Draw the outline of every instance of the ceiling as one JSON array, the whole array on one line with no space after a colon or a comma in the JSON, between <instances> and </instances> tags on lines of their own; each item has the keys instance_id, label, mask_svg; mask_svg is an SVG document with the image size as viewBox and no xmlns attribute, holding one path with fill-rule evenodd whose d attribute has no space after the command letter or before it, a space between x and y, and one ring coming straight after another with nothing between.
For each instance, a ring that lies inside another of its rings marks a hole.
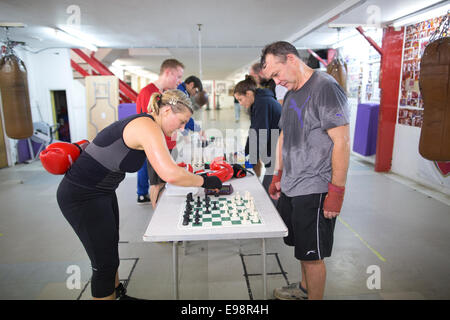
<instances>
[{"instance_id":1,"label":"ceiling","mask_svg":"<svg viewBox=\"0 0 450 320\"><path fill-rule=\"evenodd\" d=\"M319 49L329 47L337 41L337 30L327 26L329 22L340 25L355 24L367 25L378 19L384 23L439 1L433 0L315 0L313 6L311 0L230 0L226 1L210 0L127 0L0 0L0 22L20 22L26 24L26 28L15 28L10 30L10 39L18 41L24 41L30 50L37 51L52 47L72 47L70 43L60 40L48 29L79 22L79 30L89 36L99 48L110 48L114 50L98 51L106 53L102 56L103 62L132 66L138 66L150 71L158 73L161 62L168 58L176 58L185 64L185 76L193 74L199 76L200 69L199 58L199 34L201 38L202 79L228 79L247 70L249 65L257 60L264 45L279 40L286 40L292 42L299 48ZM341 30L339 34L340 39L357 34L354 27L350 26ZM79 9L79 15L72 10L74 3ZM0 31L0 40L5 40L5 33ZM129 48L143 48L130 53ZM200 33L197 24L202 24Z\"/></svg>"}]
</instances>

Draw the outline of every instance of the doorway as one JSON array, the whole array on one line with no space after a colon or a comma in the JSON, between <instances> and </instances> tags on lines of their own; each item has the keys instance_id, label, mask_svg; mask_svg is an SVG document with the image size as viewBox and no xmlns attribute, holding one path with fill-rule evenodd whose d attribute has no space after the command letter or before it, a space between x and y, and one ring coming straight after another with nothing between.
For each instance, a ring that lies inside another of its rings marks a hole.
<instances>
[{"instance_id":1,"label":"doorway","mask_svg":"<svg viewBox=\"0 0 450 320\"><path fill-rule=\"evenodd\" d=\"M53 118L54 122L57 126L57 129L55 133L55 139L60 141L71 142L69 120L67 107L66 90L50 90L51 95L52 105Z\"/></svg>"}]
</instances>

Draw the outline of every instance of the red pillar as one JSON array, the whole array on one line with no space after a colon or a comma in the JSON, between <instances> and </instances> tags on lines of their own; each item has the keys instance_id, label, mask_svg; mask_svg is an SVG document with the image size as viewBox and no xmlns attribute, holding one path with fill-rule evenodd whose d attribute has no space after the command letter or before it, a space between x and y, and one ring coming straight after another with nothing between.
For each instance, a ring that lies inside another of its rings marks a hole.
<instances>
[{"instance_id":1,"label":"red pillar","mask_svg":"<svg viewBox=\"0 0 450 320\"><path fill-rule=\"evenodd\" d=\"M396 31L391 27L384 30L382 44L382 50L380 84L381 93L378 128L377 142L375 164L375 171L380 172L387 172L391 169L395 130L397 114L401 71L402 53L404 34L404 27L400 31Z\"/></svg>"}]
</instances>

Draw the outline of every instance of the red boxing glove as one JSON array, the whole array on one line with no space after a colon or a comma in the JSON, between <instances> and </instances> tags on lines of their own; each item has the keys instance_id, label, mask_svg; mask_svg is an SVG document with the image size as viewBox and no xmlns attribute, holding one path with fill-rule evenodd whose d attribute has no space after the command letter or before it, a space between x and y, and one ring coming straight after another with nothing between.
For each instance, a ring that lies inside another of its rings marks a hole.
<instances>
[{"instance_id":1,"label":"red boxing glove","mask_svg":"<svg viewBox=\"0 0 450 320\"><path fill-rule=\"evenodd\" d=\"M223 160L223 157L217 157L212 161L210 165L210 169L215 171L208 173L207 172L207 176L216 176L220 179L222 183L225 182L233 177L234 171L232 167L228 163Z\"/></svg>"},{"instance_id":2,"label":"red boxing glove","mask_svg":"<svg viewBox=\"0 0 450 320\"><path fill-rule=\"evenodd\" d=\"M328 194L326 198L325 199L323 207L324 212L331 212L340 213L342 207L344 196L345 191L345 187L340 187L335 185L331 183L328 183Z\"/></svg>"},{"instance_id":3,"label":"red boxing glove","mask_svg":"<svg viewBox=\"0 0 450 320\"><path fill-rule=\"evenodd\" d=\"M272 180L272 181L269 187L269 195L270 195L272 199L276 200L280 197L281 187L281 183L280 183L282 175L282 170L278 170L277 174L275 175L274 173Z\"/></svg>"},{"instance_id":4,"label":"red boxing glove","mask_svg":"<svg viewBox=\"0 0 450 320\"><path fill-rule=\"evenodd\" d=\"M65 142L57 142L51 144L45 149L40 153L40 159L43 166L48 172L56 175L63 174L67 171L76 159L77 159L81 152L79 147L74 144Z\"/></svg>"}]
</instances>

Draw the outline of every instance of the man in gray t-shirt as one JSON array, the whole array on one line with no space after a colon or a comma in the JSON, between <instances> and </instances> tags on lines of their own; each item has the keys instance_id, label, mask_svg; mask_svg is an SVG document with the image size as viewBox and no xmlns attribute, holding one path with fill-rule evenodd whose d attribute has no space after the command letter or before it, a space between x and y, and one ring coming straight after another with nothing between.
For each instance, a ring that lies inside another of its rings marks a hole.
<instances>
[{"instance_id":1,"label":"man in gray t-shirt","mask_svg":"<svg viewBox=\"0 0 450 320\"><path fill-rule=\"evenodd\" d=\"M276 157L275 174L268 191L272 198L279 199L277 208L288 229L288 236L284 238L285 244L295 247L295 257L300 261L302 277L301 281L292 285L274 290L274 296L279 299L301 299L305 294L310 299L323 299L326 276L326 270L323 258L331 256L335 221L340 212L343 202L350 150L349 141L349 114L346 94L336 81L328 74L311 69L301 60L295 47L287 42L281 41L270 44L263 49L261 63L265 77L274 79L277 85L285 86L289 91L285 96L279 125L281 132L278 142Z\"/></svg>"},{"instance_id":2,"label":"man in gray t-shirt","mask_svg":"<svg viewBox=\"0 0 450 320\"><path fill-rule=\"evenodd\" d=\"M349 118L346 95L344 91L330 75L316 70L300 90L290 90L285 97L279 127L284 134L282 154L283 162L283 173L281 181L281 191L289 197L318 193L328 192L328 184L331 180L332 167L331 162L333 142L326 131L333 128L349 124Z\"/></svg>"}]
</instances>

